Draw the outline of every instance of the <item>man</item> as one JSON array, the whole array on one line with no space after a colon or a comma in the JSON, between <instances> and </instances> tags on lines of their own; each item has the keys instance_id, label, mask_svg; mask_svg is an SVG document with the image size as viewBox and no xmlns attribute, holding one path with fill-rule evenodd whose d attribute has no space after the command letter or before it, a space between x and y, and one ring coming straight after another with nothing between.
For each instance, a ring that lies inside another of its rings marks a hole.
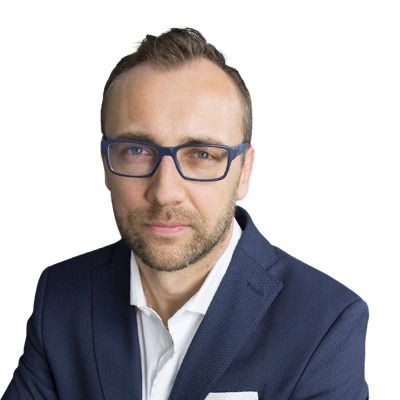
<instances>
[{"instance_id":1,"label":"man","mask_svg":"<svg viewBox=\"0 0 400 400\"><path fill-rule=\"evenodd\" d=\"M246 211L234 205L247 194L255 149L251 146L251 103L248 91L238 72L225 64L224 57L194 29L173 29L158 37L147 36L135 53L122 59L115 68L105 86L102 109L102 150L106 186L110 191L117 225L124 240L45 269L39 281L33 313L28 323L27 338L23 356L3 399L108 399L172 399L191 400L210 399L321 400L368 399L368 389L364 379L364 347L367 318L367 305L355 294L337 282L269 244L257 230Z\"/></svg>"}]
</instances>

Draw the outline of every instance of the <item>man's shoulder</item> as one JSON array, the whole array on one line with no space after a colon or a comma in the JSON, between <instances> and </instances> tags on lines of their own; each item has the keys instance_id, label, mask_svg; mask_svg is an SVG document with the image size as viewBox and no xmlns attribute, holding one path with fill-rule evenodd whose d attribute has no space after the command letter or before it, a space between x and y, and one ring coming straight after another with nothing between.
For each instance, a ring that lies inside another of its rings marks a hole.
<instances>
[{"instance_id":1,"label":"man's shoulder","mask_svg":"<svg viewBox=\"0 0 400 400\"><path fill-rule=\"evenodd\" d=\"M296 258L277 247L273 245L274 251L277 255L277 262L267 271L283 282L284 295L295 307L295 304L306 304L316 311L318 310L330 310L334 313L345 309L353 303L358 301L364 302L361 297L345 285L324 272Z\"/></svg>"},{"instance_id":2,"label":"man's shoulder","mask_svg":"<svg viewBox=\"0 0 400 400\"><path fill-rule=\"evenodd\" d=\"M75 275L85 275L89 273L93 270L108 264L111 262L113 255L118 248L122 246L122 242L120 241L89 251L57 263L46 268L45 272L52 275L64 275L68 276Z\"/></svg>"},{"instance_id":3,"label":"man's shoulder","mask_svg":"<svg viewBox=\"0 0 400 400\"><path fill-rule=\"evenodd\" d=\"M335 309L345 308L353 302L361 299L357 294L340 282L318 269L309 265L277 247L273 245L259 232L248 214L245 210L238 207L236 217L244 230L239 246L244 252L244 254L268 274L282 283L282 288L280 296L287 304L300 305L311 304L316 307L320 306L326 309Z\"/></svg>"},{"instance_id":4,"label":"man's shoulder","mask_svg":"<svg viewBox=\"0 0 400 400\"><path fill-rule=\"evenodd\" d=\"M35 302L35 310L42 310L46 309L47 315L56 320L62 320L73 315L77 318L83 313L88 312L91 298L93 279L93 273L100 271L113 272L112 276L120 272L119 265L124 272L129 264L129 249L120 241L101 248L96 249L57 263L46 268L40 276L36 291Z\"/></svg>"}]
</instances>

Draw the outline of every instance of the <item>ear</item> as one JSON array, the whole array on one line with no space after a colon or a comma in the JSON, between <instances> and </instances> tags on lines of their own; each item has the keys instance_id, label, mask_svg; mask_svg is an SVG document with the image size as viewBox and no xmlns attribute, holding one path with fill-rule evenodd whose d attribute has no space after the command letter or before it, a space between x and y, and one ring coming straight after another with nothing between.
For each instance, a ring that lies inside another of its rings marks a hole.
<instances>
[{"instance_id":1,"label":"ear","mask_svg":"<svg viewBox=\"0 0 400 400\"><path fill-rule=\"evenodd\" d=\"M245 158L243 163L240 177L237 192L237 201L241 200L247 195L249 187L250 178L252 170L254 158L254 148L250 144L250 146L244 155Z\"/></svg>"},{"instance_id":2,"label":"ear","mask_svg":"<svg viewBox=\"0 0 400 400\"><path fill-rule=\"evenodd\" d=\"M102 156L103 169L104 167L105 184L109 191L110 189L111 191L110 187L111 187L110 183L110 179L109 176L110 172L108 167L107 162L104 155L102 153L101 158Z\"/></svg>"}]
</instances>

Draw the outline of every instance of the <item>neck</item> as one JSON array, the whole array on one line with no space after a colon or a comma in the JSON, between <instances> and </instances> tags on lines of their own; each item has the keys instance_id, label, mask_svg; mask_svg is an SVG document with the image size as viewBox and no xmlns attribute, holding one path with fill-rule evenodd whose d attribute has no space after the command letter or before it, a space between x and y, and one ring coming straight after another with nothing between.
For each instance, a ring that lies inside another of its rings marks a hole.
<instances>
[{"instance_id":1,"label":"neck","mask_svg":"<svg viewBox=\"0 0 400 400\"><path fill-rule=\"evenodd\" d=\"M136 259L139 269L144 293L148 306L158 313L166 327L169 319L199 290L211 269L222 255L228 246L232 236L233 224L232 224L227 234L223 240L215 246L211 252L198 261L179 271L167 272L154 270L137 258Z\"/></svg>"}]
</instances>

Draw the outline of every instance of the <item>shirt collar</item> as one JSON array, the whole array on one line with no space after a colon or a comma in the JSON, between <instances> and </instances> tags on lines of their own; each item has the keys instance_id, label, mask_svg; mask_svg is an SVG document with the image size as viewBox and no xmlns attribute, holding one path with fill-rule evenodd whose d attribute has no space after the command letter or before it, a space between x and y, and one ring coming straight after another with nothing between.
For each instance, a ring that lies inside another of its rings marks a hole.
<instances>
[{"instance_id":1,"label":"shirt collar","mask_svg":"<svg viewBox=\"0 0 400 400\"><path fill-rule=\"evenodd\" d=\"M234 218L233 231L229 244L222 255L208 274L200 289L185 303L178 312L182 312L186 310L194 313L205 314L229 266L233 253L240 238L242 232L240 226ZM139 308L147 308L147 302L144 293L139 270L133 251L131 253L130 265L131 269L130 289L130 304L138 307Z\"/></svg>"}]
</instances>

